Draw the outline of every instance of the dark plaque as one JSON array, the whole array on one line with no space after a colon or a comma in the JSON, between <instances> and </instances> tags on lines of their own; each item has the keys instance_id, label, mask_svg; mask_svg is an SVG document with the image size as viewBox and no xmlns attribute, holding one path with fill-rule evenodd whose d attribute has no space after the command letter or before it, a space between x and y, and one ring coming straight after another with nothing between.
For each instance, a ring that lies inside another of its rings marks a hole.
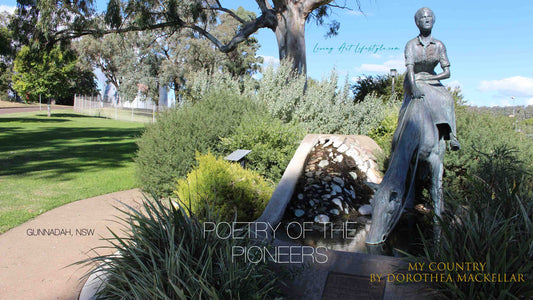
<instances>
[{"instance_id":1,"label":"dark plaque","mask_svg":"<svg viewBox=\"0 0 533 300\"><path fill-rule=\"evenodd\" d=\"M328 276L322 297L323 300L331 300L370 299L382 299L384 294L385 282L383 279L379 282L371 282L370 277L340 273L330 272Z\"/></svg>"}]
</instances>

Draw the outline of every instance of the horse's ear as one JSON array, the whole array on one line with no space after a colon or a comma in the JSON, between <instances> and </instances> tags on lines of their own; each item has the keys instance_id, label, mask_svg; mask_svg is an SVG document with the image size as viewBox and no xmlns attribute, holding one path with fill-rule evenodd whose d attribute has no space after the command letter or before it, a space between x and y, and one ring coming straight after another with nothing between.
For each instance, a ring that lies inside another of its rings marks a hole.
<instances>
[{"instance_id":1,"label":"horse's ear","mask_svg":"<svg viewBox=\"0 0 533 300\"><path fill-rule=\"evenodd\" d=\"M379 187L379 184L374 183L366 181L362 182L369 187L375 192L376 192Z\"/></svg>"}]
</instances>

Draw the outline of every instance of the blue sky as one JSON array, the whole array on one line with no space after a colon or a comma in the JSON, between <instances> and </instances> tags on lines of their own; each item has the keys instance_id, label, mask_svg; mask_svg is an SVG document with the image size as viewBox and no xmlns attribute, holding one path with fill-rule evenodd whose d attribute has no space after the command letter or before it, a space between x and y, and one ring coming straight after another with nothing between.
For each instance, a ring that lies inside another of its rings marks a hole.
<instances>
[{"instance_id":1,"label":"blue sky","mask_svg":"<svg viewBox=\"0 0 533 300\"><path fill-rule=\"evenodd\" d=\"M353 82L358 76L387 74L389 69L394 68L405 71L403 49L407 41L418 35L418 30L414 23L414 14L419 7L427 6L435 12L436 20L432 35L446 45L451 66L451 78L442 82L448 85L459 85L469 104L481 106L533 105L533 36L530 31L533 27L533 1L522 1L512 0L503 2L492 0L483 1L483 5L467 1L450 0L446 1L422 1L360 0L364 15L357 11L334 10L330 18L339 21L341 25L338 37L324 38L327 27L317 27L313 22L306 25L306 43L308 74L311 78L319 79L330 74L331 70L335 68L343 77L348 76ZM277 62L278 50L274 33L268 29L261 29L256 35L261 45L258 54L264 57L267 62ZM221 2L229 8L244 7L249 10L258 12L257 6L253 0L227 0ZM387 49L371 53L367 51L360 53L338 49L344 44L362 47L382 46ZM15 0L1 0L0 10L15 6ZM98 0L97 5L99 10L104 9L106 0Z\"/></svg>"}]
</instances>

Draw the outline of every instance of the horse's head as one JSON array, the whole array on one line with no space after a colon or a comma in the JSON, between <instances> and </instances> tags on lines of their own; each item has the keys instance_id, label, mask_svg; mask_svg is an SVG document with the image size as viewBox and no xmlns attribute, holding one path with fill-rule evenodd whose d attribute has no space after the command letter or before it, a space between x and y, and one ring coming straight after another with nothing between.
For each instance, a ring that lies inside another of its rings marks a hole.
<instances>
[{"instance_id":1,"label":"horse's head","mask_svg":"<svg viewBox=\"0 0 533 300\"><path fill-rule=\"evenodd\" d=\"M376 192L372 201L373 210L371 227L366 239L366 244L378 244L383 243L398 221L401 215L403 208L403 193L394 189L381 186Z\"/></svg>"}]
</instances>

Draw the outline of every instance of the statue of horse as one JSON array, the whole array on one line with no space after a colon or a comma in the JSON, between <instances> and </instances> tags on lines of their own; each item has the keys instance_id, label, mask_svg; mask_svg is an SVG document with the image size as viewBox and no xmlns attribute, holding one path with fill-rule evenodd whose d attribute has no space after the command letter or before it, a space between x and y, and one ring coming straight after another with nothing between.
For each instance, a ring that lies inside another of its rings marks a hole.
<instances>
[{"instance_id":1,"label":"statue of horse","mask_svg":"<svg viewBox=\"0 0 533 300\"><path fill-rule=\"evenodd\" d=\"M444 138L438 126L434 124L427 102L423 99L412 99L401 113L400 122L396 130L388 169L381 184L377 187L372 203L373 210L371 227L365 242L370 245L383 243L399 220L402 213L406 207L412 208L415 194L415 188L420 188L424 185L429 184L429 190L434 208L435 219L440 216L443 209L442 188L443 166L443 159L445 151L445 143ZM435 224L435 233L438 234L438 228Z\"/></svg>"}]
</instances>

